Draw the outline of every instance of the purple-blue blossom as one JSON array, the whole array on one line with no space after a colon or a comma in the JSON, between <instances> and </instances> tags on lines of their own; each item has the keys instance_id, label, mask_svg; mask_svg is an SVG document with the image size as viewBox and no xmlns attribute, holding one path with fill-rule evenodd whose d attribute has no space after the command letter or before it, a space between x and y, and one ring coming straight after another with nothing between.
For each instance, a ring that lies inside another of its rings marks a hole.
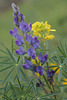
<instances>
[{"instance_id":1,"label":"purple-blue blossom","mask_svg":"<svg viewBox=\"0 0 67 100\"><path fill-rule=\"evenodd\" d=\"M23 21L22 21L19 26L19 28L23 33L30 32L32 27L31 23L30 22L28 26L27 23Z\"/></svg>"},{"instance_id":2,"label":"purple-blue blossom","mask_svg":"<svg viewBox=\"0 0 67 100\"><path fill-rule=\"evenodd\" d=\"M30 61L25 59L26 64L24 64L22 65L24 69L30 69L33 65Z\"/></svg>"},{"instance_id":3,"label":"purple-blue blossom","mask_svg":"<svg viewBox=\"0 0 67 100\"><path fill-rule=\"evenodd\" d=\"M32 37L31 34L27 35L26 33L26 41L29 42L30 45L35 49L37 49L39 47L40 43L36 36Z\"/></svg>"},{"instance_id":4,"label":"purple-blue blossom","mask_svg":"<svg viewBox=\"0 0 67 100\"><path fill-rule=\"evenodd\" d=\"M36 69L37 73L40 73L38 74L42 76L43 74L43 67L42 66L38 66Z\"/></svg>"},{"instance_id":5,"label":"purple-blue blossom","mask_svg":"<svg viewBox=\"0 0 67 100\"><path fill-rule=\"evenodd\" d=\"M21 55L23 55L27 53L21 45L19 48L21 50L16 50L16 54Z\"/></svg>"},{"instance_id":6,"label":"purple-blue blossom","mask_svg":"<svg viewBox=\"0 0 67 100\"><path fill-rule=\"evenodd\" d=\"M50 72L48 68L47 70L47 76L49 77L53 77L55 73L55 71L51 70Z\"/></svg>"},{"instance_id":7,"label":"purple-blue blossom","mask_svg":"<svg viewBox=\"0 0 67 100\"><path fill-rule=\"evenodd\" d=\"M18 31L17 28L14 27L13 30L10 30L10 35L12 35L13 37L16 37L17 34L18 34ZM14 30L14 31L13 31Z\"/></svg>"},{"instance_id":8,"label":"purple-blue blossom","mask_svg":"<svg viewBox=\"0 0 67 100\"><path fill-rule=\"evenodd\" d=\"M41 52L38 57L39 61L43 63L43 64L47 62L48 58L48 55L46 54L43 56Z\"/></svg>"},{"instance_id":9,"label":"purple-blue blossom","mask_svg":"<svg viewBox=\"0 0 67 100\"><path fill-rule=\"evenodd\" d=\"M15 42L17 46L21 46L24 42L23 36L22 36L18 34L16 36L17 40L15 40Z\"/></svg>"},{"instance_id":10,"label":"purple-blue blossom","mask_svg":"<svg viewBox=\"0 0 67 100\"><path fill-rule=\"evenodd\" d=\"M35 55L36 53L34 49L32 48L28 49L28 50L27 54L33 59L35 59Z\"/></svg>"}]
</instances>

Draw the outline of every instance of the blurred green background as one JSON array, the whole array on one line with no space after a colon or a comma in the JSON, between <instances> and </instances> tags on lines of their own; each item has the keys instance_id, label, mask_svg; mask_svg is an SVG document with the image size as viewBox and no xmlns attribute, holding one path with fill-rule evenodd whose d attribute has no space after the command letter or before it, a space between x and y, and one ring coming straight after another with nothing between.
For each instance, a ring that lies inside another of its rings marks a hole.
<instances>
[{"instance_id":1,"label":"blurred green background","mask_svg":"<svg viewBox=\"0 0 67 100\"><path fill-rule=\"evenodd\" d=\"M19 6L20 11L25 17L26 22L29 23L29 22L33 23L37 21L43 21L43 22L47 21L52 27L52 28L56 29L56 32L54 32L55 36L56 37L52 40L50 40L50 48L54 48L55 49L58 45L59 40L61 40L63 43L63 41L67 41L67 0L23 0L25 1L21 0L19 3L18 0L16 0L14 1L18 4L16 5ZM10 48L11 37L9 32L12 28L13 30L14 25L13 18L13 11L11 7L11 0L8 1L8 0L4 0L8 2L6 4L7 4L6 6L1 8L0 11L0 41L4 42L7 47ZM8 3L9 3L9 5L7 8ZM1 3L1 0L0 1Z\"/></svg>"}]
</instances>

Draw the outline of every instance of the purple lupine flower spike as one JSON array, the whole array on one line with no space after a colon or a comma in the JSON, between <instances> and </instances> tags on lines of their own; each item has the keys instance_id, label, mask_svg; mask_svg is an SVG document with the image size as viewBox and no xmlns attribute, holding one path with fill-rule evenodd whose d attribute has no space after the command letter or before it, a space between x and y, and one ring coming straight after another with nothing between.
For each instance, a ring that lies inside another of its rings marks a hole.
<instances>
[{"instance_id":1,"label":"purple lupine flower spike","mask_svg":"<svg viewBox=\"0 0 67 100\"><path fill-rule=\"evenodd\" d=\"M26 54L26 50L25 52L24 49L22 46L18 48L21 50L16 50L16 52L18 55L22 55Z\"/></svg>"},{"instance_id":2,"label":"purple lupine flower spike","mask_svg":"<svg viewBox=\"0 0 67 100\"><path fill-rule=\"evenodd\" d=\"M36 53L34 49L32 48L28 49L28 52L27 52L29 56L33 59L35 59L35 55Z\"/></svg>"},{"instance_id":3,"label":"purple lupine flower spike","mask_svg":"<svg viewBox=\"0 0 67 100\"><path fill-rule=\"evenodd\" d=\"M18 32L17 28L14 27L14 29L13 27L14 31L12 30L10 30L10 34L14 37L17 37L15 36L19 33Z\"/></svg>"},{"instance_id":4,"label":"purple lupine flower spike","mask_svg":"<svg viewBox=\"0 0 67 100\"><path fill-rule=\"evenodd\" d=\"M42 66L38 66L36 69L37 73L40 73L38 74L42 76L43 74L43 67Z\"/></svg>"},{"instance_id":5,"label":"purple lupine flower spike","mask_svg":"<svg viewBox=\"0 0 67 100\"><path fill-rule=\"evenodd\" d=\"M15 40L16 45L21 46L24 42L24 41L23 37L18 34L17 37L16 35L17 40Z\"/></svg>"}]
</instances>

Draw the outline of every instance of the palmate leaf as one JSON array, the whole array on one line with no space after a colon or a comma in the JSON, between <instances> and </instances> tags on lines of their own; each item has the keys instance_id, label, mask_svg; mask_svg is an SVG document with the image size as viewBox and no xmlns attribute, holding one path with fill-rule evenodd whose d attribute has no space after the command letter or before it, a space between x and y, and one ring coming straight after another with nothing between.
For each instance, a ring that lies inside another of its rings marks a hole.
<instances>
[{"instance_id":1,"label":"palmate leaf","mask_svg":"<svg viewBox=\"0 0 67 100\"><path fill-rule=\"evenodd\" d=\"M24 94L24 96L26 96L32 88L34 85L33 83L32 85L32 83L34 79L34 77L30 82Z\"/></svg>"},{"instance_id":2,"label":"palmate leaf","mask_svg":"<svg viewBox=\"0 0 67 100\"><path fill-rule=\"evenodd\" d=\"M1 42L2 45L6 50L8 54L12 59L15 63L16 62L12 54L8 48Z\"/></svg>"},{"instance_id":3,"label":"palmate leaf","mask_svg":"<svg viewBox=\"0 0 67 100\"><path fill-rule=\"evenodd\" d=\"M5 71L14 66L15 65L10 65L10 66L5 68L1 70L0 71L1 72Z\"/></svg>"},{"instance_id":4,"label":"palmate leaf","mask_svg":"<svg viewBox=\"0 0 67 100\"><path fill-rule=\"evenodd\" d=\"M27 78L25 74L21 68L19 66L20 71L24 78L27 83L29 83Z\"/></svg>"},{"instance_id":5,"label":"palmate leaf","mask_svg":"<svg viewBox=\"0 0 67 100\"><path fill-rule=\"evenodd\" d=\"M63 47L62 42L60 41L60 47L58 47L58 49L64 57L66 57L66 53L65 53L65 50L64 47ZM60 47L61 47L61 48Z\"/></svg>"},{"instance_id":6,"label":"palmate leaf","mask_svg":"<svg viewBox=\"0 0 67 100\"><path fill-rule=\"evenodd\" d=\"M2 85L4 85L7 81L9 77L10 77L12 73L15 68L12 68L12 69L7 75L5 79L3 80Z\"/></svg>"},{"instance_id":7,"label":"palmate leaf","mask_svg":"<svg viewBox=\"0 0 67 100\"><path fill-rule=\"evenodd\" d=\"M21 73L18 65L17 68L17 75L20 81L22 80Z\"/></svg>"}]
</instances>

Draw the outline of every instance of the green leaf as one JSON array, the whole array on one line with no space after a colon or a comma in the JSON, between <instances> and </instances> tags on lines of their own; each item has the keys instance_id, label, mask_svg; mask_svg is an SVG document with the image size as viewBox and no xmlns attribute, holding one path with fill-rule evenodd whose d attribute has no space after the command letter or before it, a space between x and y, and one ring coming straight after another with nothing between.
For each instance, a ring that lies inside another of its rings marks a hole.
<instances>
[{"instance_id":1,"label":"green leaf","mask_svg":"<svg viewBox=\"0 0 67 100\"><path fill-rule=\"evenodd\" d=\"M17 75L17 79L20 89L22 88L21 85L20 81Z\"/></svg>"},{"instance_id":2,"label":"green leaf","mask_svg":"<svg viewBox=\"0 0 67 100\"><path fill-rule=\"evenodd\" d=\"M15 67L14 67L8 74L4 80L3 79L2 85L4 85L7 81L8 79L11 75Z\"/></svg>"},{"instance_id":3,"label":"green leaf","mask_svg":"<svg viewBox=\"0 0 67 100\"><path fill-rule=\"evenodd\" d=\"M16 62L12 54L6 46L1 42L2 46L6 49L8 53L13 60L14 61Z\"/></svg>"},{"instance_id":4,"label":"green leaf","mask_svg":"<svg viewBox=\"0 0 67 100\"><path fill-rule=\"evenodd\" d=\"M47 80L44 74L43 73L43 77L49 89L52 91L52 89Z\"/></svg>"},{"instance_id":5,"label":"green leaf","mask_svg":"<svg viewBox=\"0 0 67 100\"><path fill-rule=\"evenodd\" d=\"M53 96L59 94L59 92L54 92L56 93L51 93L46 95L40 96L40 100L41 99L45 97L48 97ZM52 99L51 98L51 100L52 100Z\"/></svg>"},{"instance_id":6,"label":"green leaf","mask_svg":"<svg viewBox=\"0 0 67 100\"><path fill-rule=\"evenodd\" d=\"M23 76L26 82L28 83L28 80L25 74L21 68L19 68L21 73Z\"/></svg>"},{"instance_id":7,"label":"green leaf","mask_svg":"<svg viewBox=\"0 0 67 100\"><path fill-rule=\"evenodd\" d=\"M62 65L63 66L66 62L67 64L67 57L66 57L63 62Z\"/></svg>"},{"instance_id":8,"label":"green leaf","mask_svg":"<svg viewBox=\"0 0 67 100\"><path fill-rule=\"evenodd\" d=\"M19 92L15 86L10 82L10 88L12 89L13 93L19 94Z\"/></svg>"},{"instance_id":9,"label":"green leaf","mask_svg":"<svg viewBox=\"0 0 67 100\"><path fill-rule=\"evenodd\" d=\"M17 67L17 74L20 81L22 80L20 70L18 65Z\"/></svg>"},{"instance_id":10,"label":"green leaf","mask_svg":"<svg viewBox=\"0 0 67 100\"><path fill-rule=\"evenodd\" d=\"M58 77L58 81L62 80L61 79L62 72L62 68L60 66Z\"/></svg>"},{"instance_id":11,"label":"green leaf","mask_svg":"<svg viewBox=\"0 0 67 100\"><path fill-rule=\"evenodd\" d=\"M11 46L12 52L13 54L13 39L12 37Z\"/></svg>"},{"instance_id":12,"label":"green leaf","mask_svg":"<svg viewBox=\"0 0 67 100\"><path fill-rule=\"evenodd\" d=\"M14 66L12 65L10 66L5 68L1 70L0 71L1 72L5 71Z\"/></svg>"}]
</instances>

